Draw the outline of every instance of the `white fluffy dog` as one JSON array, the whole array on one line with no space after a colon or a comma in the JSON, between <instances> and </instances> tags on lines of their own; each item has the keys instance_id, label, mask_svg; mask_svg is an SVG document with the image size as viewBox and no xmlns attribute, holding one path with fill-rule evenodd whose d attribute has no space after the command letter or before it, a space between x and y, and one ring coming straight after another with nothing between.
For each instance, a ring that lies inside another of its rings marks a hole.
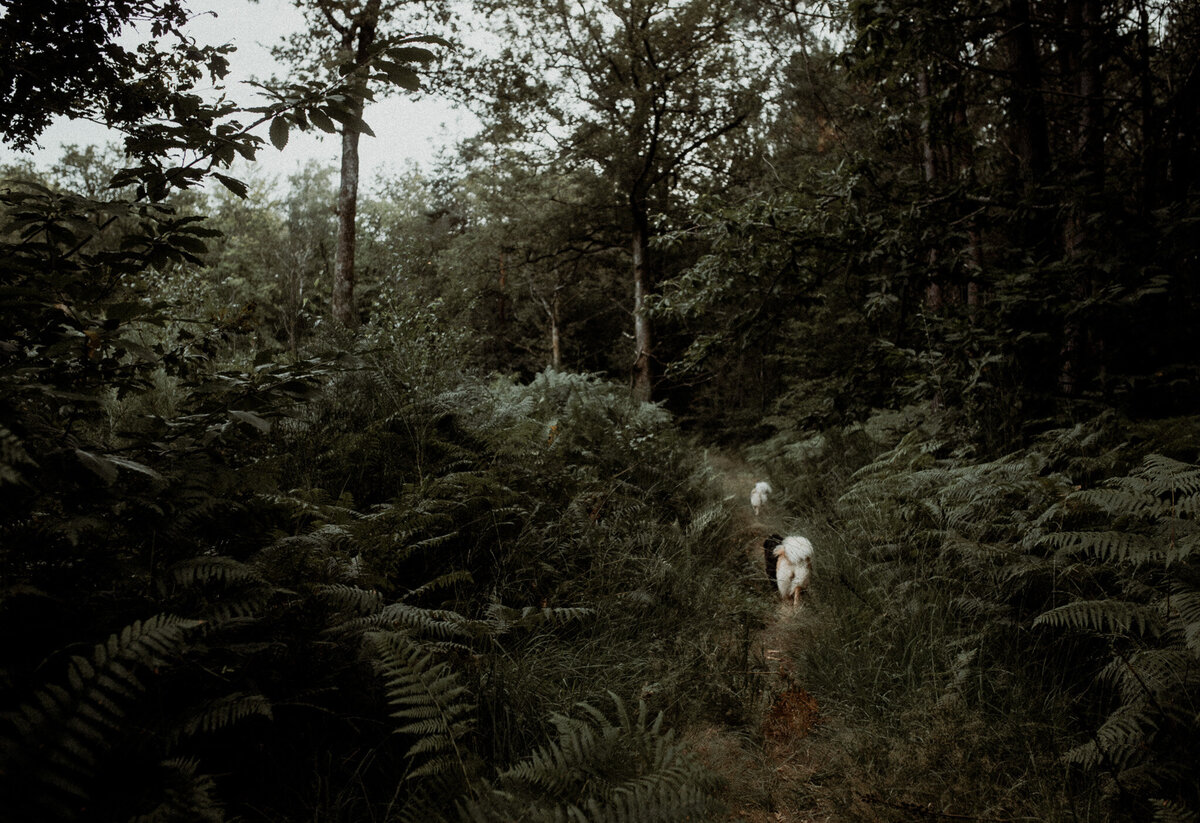
<instances>
[{"instance_id":1,"label":"white fluffy dog","mask_svg":"<svg viewBox=\"0 0 1200 823\"><path fill-rule=\"evenodd\" d=\"M786 536L773 535L764 540L764 555L768 577L774 580L781 597L785 600L791 600L793 606L798 605L801 594L808 586L812 573L813 547L809 540L801 536Z\"/></svg>"},{"instance_id":2,"label":"white fluffy dog","mask_svg":"<svg viewBox=\"0 0 1200 823\"><path fill-rule=\"evenodd\" d=\"M750 501L756 516L760 514L761 509L766 505L769 495L773 490L769 483L765 481L760 481L755 486L750 496Z\"/></svg>"}]
</instances>

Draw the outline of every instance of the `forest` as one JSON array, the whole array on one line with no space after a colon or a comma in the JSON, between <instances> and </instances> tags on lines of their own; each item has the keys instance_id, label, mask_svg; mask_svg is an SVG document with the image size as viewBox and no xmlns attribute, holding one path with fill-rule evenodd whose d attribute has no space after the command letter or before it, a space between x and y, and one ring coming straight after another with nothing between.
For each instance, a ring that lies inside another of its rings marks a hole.
<instances>
[{"instance_id":1,"label":"forest","mask_svg":"<svg viewBox=\"0 0 1200 823\"><path fill-rule=\"evenodd\" d=\"M119 137L111 145L67 146L54 164L10 163L0 179L0 820L124 823L799 821L1200 821L1200 4L1164 0L294 0L308 27L273 47L282 70L245 97L223 86L242 31L209 46L187 34L206 0L6 0L0 11L0 141L26 152L63 118L107 124ZM390 95L443 97L479 117L479 133L447 143L438 164L370 179L360 174L360 141L389 139L371 124L371 104ZM764 572L763 541L774 532L811 539L814 576L798 607L781 601ZM311 132L326 134L329 159L272 182L247 164ZM749 504L755 481L773 486L761 513Z\"/></svg>"}]
</instances>

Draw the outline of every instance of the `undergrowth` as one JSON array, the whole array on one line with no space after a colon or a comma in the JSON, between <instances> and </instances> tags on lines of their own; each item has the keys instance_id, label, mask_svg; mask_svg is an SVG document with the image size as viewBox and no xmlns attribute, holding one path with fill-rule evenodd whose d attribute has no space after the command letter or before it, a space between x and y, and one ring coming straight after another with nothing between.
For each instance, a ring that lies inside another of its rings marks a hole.
<instances>
[{"instance_id":1,"label":"undergrowth","mask_svg":"<svg viewBox=\"0 0 1200 823\"><path fill-rule=\"evenodd\" d=\"M788 642L796 680L822 705L822 722L798 746L802 759L821 765L787 795L796 808L819 808L844 820L901 820L918 813L1038 820L1195 819L1200 807L1195 785L1198 684L1195 527L1198 422L1193 419L1134 424L1107 415L1069 429L1047 432L1022 451L986 460L954 452L955 437L939 430L937 416L914 411L878 416L863 426L803 439L782 437L755 450L773 477L797 479L780 485L801 526L818 547L815 586L807 608L789 625Z\"/></svg>"},{"instance_id":2,"label":"undergrowth","mask_svg":"<svg viewBox=\"0 0 1200 823\"><path fill-rule=\"evenodd\" d=\"M245 396L263 381L273 391L243 413L200 413L217 389L157 379L145 391L176 393L168 402L154 401L164 420L124 414L121 432L106 423L76 430L76 441L101 462L65 492L40 481L49 447L28 437L7 437L5 468L24 485L1 530L7 574L3 614L6 635L30 617L43 627L9 648L1 662L7 711L2 732L5 782L21 774L32 799L10 807L33 819L191 820L293 819L501 820L528 797L537 819L674 820L717 814L716 779L694 760L671 729L743 718L746 690L762 687L747 668L750 627L761 618L761 603L742 581L744 569L728 556L731 511L665 413L594 377L546 372L527 384L462 378L421 384L422 369L383 367L388 354L370 336L354 351L219 378L227 390ZM81 511L77 527L20 514L66 507ZM175 633L148 646L159 613ZM136 425L158 430L165 439L148 449ZM53 551L34 556L27 540L41 533ZM100 642L90 661L71 649Z\"/></svg>"}]
</instances>

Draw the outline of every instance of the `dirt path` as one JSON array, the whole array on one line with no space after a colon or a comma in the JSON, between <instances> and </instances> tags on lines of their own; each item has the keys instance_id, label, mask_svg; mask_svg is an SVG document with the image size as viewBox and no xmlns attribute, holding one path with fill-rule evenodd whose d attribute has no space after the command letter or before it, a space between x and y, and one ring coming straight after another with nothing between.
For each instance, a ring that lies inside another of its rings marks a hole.
<instances>
[{"instance_id":1,"label":"dirt path","mask_svg":"<svg viewBox=\"0 0 1200 823\"><path fill-rule=\"evenodd\" d=\"M735 504L737 527L735 532L744 553L755 568L763 570L763 597L773 597L766 581L763 554L763 540L771 534L787 534L795 529L776 496L756 517L749 502L750 492L758 481L770 479L744 461L724 453L709 452L708 460L719 475L727 497L732 497ZM779 600L772 618L759 637L767 651L767 658L776 672L781 662L778 658L789 620L796 616L791 606Z\"/></svg>"},{"instance_id":2,"label":"dirt path","mask_svg":"<svg viewBox=\"0 0 1200 823\"><path fill-rule=\"evenodd\" d=\"M731 732L712 729L699 744L699 754L728 779L728 802L734 819L758 823L814 823L828 819L803 798L808 794L804 789L816 771L802 744L819 718L819 708L813 698L794 680L788 644L796 641L805 606L796 611L769 588L764 569L762 541L772 533L787 534L796 530L796 525L781 506L778 493L756 517L748 499L756 482L767 479L778 491L779 483L759 472L737 456L711 451L707 459L718 475L728 498L732 496L736 513L735 537L753 568L761 570L763 598L769 598L776 604L754 642L766 685L755 714L761 713L761 734L734 739Z\"/></svg>"}]
</instances>

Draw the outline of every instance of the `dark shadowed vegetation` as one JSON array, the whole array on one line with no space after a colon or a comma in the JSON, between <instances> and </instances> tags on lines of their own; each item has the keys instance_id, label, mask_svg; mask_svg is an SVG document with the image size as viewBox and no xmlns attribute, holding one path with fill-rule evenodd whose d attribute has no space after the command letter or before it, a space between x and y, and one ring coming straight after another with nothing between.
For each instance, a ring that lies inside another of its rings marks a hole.
<instances>
[{"instance_id":1,"label":"dark shadowed vegetation","mask_svg":"<svg viewBox=\"0 0 1200 823\"><path fill-rule=\"evenodd\" d=\"M118 129L120 146L68 148L54 167L4 169L0 208L0 816L16 821L613 821L1200 820L1200 342L1198 338L1200 13L1188 2L1007 0L813 3L665 0L453 4L303 0L311 28L277 49L291 67L250 102L200 93L226 74L228 48L192 43L185 22L203 3L15 0L0 11L0 138L17 149L36 145L53 117L98 119ZM376 95L427 88L471 106L484 125L436 167L358 184L357 151ZM773 531L805 534L816 548L814 579L799 610L779 606L763 574L762 539ZM231 166L311 128L337 136L342 159L270 184ZM754 480L774 486L761 516L748 507ZM119 36L135 23L151 38L140 47Z\"/></svg>"}]
</instances>

